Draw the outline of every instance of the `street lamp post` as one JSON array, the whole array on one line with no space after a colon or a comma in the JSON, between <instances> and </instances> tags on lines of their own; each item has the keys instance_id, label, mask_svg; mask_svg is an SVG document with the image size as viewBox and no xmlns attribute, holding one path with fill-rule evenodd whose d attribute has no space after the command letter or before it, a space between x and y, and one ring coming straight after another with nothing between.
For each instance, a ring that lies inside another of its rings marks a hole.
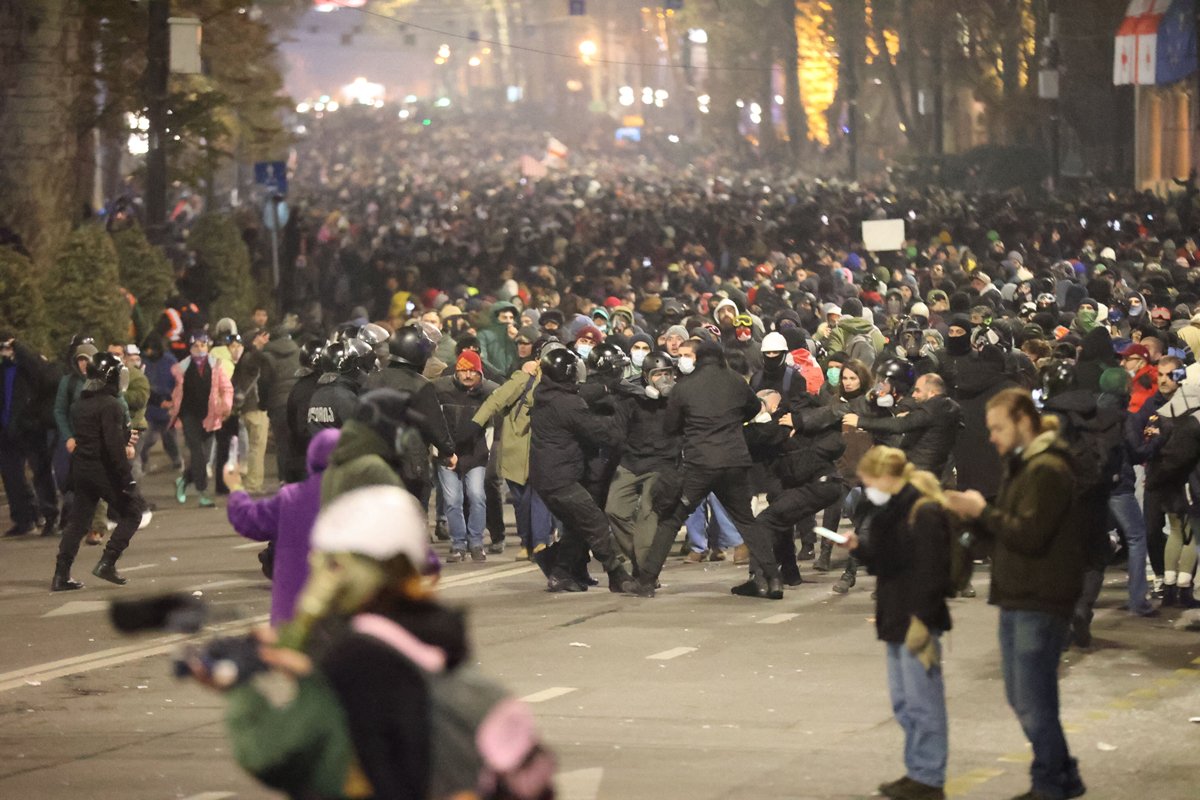
<instances>
[{"instance_id":1,"label":"street lamp post","mask_svg":"<svg viewBox=\"0 0 1200 800\"><path fill-rule=\"evenodd\" d=\"M145 203L147 227L154 234L160 233L166 222L167 163L166 152L167 100L170 63L170 0L148 0L148 62L145 76L148 99L147 118L149 122Z\"/></svg>"}]
</instances>

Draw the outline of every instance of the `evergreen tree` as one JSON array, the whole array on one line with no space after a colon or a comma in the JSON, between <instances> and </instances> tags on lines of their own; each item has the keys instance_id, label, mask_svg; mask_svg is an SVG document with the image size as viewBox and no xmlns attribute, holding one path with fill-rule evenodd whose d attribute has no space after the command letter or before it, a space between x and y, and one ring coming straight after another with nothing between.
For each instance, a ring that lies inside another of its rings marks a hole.
<instances>
[{"instance_id":1,"label":"evergreen tree","mask_svg":"<svg viewBox=\"0 0 1200 800\"><path fill-rule=\"evenodd\" d=\"M45 352L48 344L46 327L45 306L41 289L34 277L34 268L29 258L10 247L0 247L0 329L14 331L18 338L33 348Z\"/></svg>"},{"instance_id":2,"label":"evergreen tree","mask_svg":"<svg viewBox=\"0 0 1200 800\"><path fill-rule=\"evenodd\" d=\"M215 320L226 316L242 322L250 317L255 299L255 289L250 270L250 253L230 215L210 213L198 218L187 239L187 244L196 254L198 267L203 280L214 296L207 311L208 319Z\"/></svg>"},{"instance_id":3,"label":"evergreen tree","mask_svg":"<svg viewBox=\"0 0 1200 800\"><path fill-rule=\"evenodd\" d=\"M129 331L130 309L120 292L119 260L116 248L107 232L99 225L87 224L74 230L60 251L47 277L45 288L48 329L54 352L61 352L74 334L83 333L91 335L101 347L110 340L125 340Z\"/></svg>"},{"instance_id":4,"label":"evergreen tree","mask_svg":"<svg viewBox=\"0 0 1200 800\"><path fill-rule=\"evenodd\" d=\"M118 255L121 285L134 295L144 313L154 316L162 309L164 302L174 291L174 272L171 264L160 248L151 245L140 226L135 225L111 234Z\"/></svg>"}]
</instances>

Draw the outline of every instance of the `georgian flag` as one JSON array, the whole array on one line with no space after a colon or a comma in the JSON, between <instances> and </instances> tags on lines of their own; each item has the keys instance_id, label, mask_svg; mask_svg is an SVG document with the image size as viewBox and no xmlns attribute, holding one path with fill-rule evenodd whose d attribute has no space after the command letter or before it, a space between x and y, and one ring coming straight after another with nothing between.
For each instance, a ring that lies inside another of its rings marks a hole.
<instances>
[{"instance_id":1,"label":"georgian flag","mask_svg":"<svg viewBox=\"0 0 1200 800\"><path fill-rule=\"evenodd\" d=\"M1172 0L1131 0L1125 17L1116 33L1114 60L1114 85L1136 84L1154 85L1157 60L1157 38L1159 25Z\"/></svg>"}]
</instances>

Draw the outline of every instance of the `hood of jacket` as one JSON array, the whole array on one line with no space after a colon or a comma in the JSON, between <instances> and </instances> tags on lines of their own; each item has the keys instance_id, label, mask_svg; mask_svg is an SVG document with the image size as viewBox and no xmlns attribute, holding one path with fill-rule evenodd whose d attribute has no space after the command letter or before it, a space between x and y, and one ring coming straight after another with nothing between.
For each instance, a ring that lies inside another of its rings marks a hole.
<instances>
[{"instance_id":1,"label":"hood of jacket","mask_svg":"<svg viewBox=\"0 0 1200 800\"><path fill-rule=\"evenodd\" d=\"M1200 386L1188 384L1181 384L1170 400L1159 408L1157 413L1161 416L1172 418L1181 418L1200 410Z\"/></svg>"},{"instance_id":2,"label":"hood of jacket","mask_svg":"<svg viewBox=\"0 0 1200 800\"><path fill-rule=\"evenodd\" d=\"M278 339L271 339L264 347L262 351L265 354L278 359L286 359L299 352L299 347L289 335Z\"/></svg>"},{"instance_id":3,"label":"hood of jacket","mask_svg":"<svg viewBox=\"0 0 1200 800\"><path fill-rule=\"evenodd\" d=\"M1112 344L1111 338L1107 330L1102 327L1095 327L1083 337L1082 346L1079 360L1096 362L1106 365L1117 366L1118 360Z\"/></svg>"},{"instance_id":4,"label":"hood of jacket","mask_svg":"<svg viewBox=\"0 0 1200 800\"><path fill-rule=\"evenodd\" d=\"M853 316L844 316L839 319L837 327L845 331L852 336L862 334L869 334L874 326L872 322L864 318Z\"/></svg>"}]
</instances>

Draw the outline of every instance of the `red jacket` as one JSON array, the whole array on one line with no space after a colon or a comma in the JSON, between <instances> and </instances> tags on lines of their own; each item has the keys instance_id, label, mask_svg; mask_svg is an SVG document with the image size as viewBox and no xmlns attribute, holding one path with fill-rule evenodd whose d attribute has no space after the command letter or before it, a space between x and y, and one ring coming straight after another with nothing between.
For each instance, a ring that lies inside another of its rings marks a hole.
<instances>
[{"instance_id":1,"label":"red jacket","mask_svg":"<svg viewBox=\"0 0 1200 800\"><path fill-rule=\"evenodd\" d=\"M1149 398L1153 397L1158 392L1158 375L1156 366L1147 364L1134 375L1131 384L1131 395L1128 409L1130 413L1137 413Z\"/></svg>"}]
</instances>

